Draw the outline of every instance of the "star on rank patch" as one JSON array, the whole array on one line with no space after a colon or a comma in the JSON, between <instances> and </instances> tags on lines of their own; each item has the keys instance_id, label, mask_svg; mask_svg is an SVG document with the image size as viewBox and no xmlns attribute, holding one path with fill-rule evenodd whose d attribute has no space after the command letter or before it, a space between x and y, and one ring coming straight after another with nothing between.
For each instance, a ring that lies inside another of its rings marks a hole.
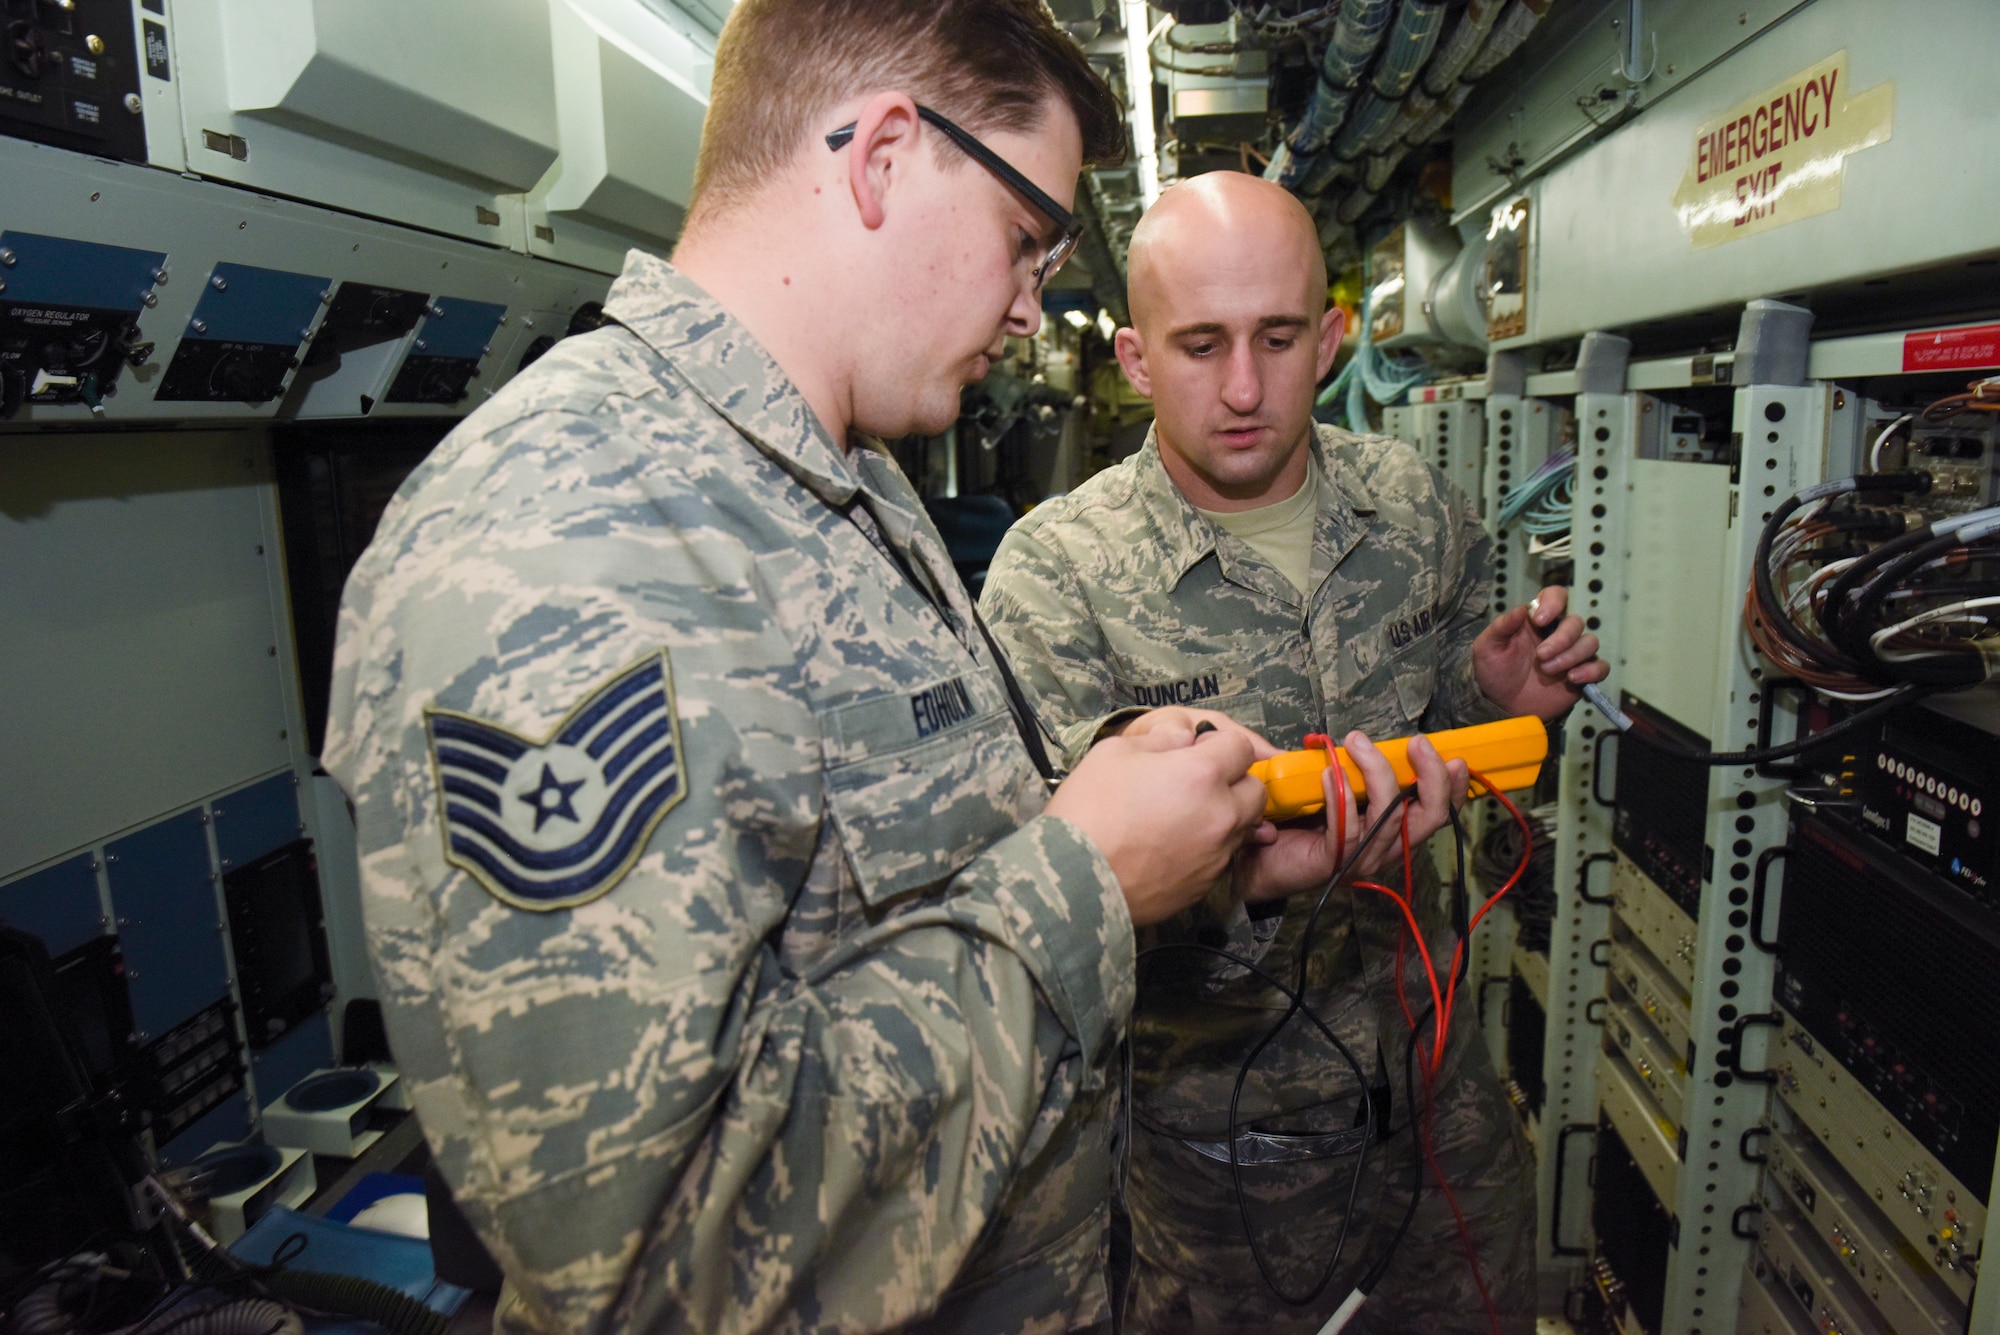
<instances>
[{"instance_id":1,"label":"star on rank patch","mask_svg":"<svg viewBox=\"0 0 2000 1335\"><path fill-rule=\"evenodd\" d=\"M607 893L636 862L657 823L686 793L670 670L663 651L619 673L578 704L546 740L537 742L472 715L426 709L426 729L439 785L447 860L471 874L496 897L519 908L546 911L578 906Z\"/></svg>"}]
</instances>

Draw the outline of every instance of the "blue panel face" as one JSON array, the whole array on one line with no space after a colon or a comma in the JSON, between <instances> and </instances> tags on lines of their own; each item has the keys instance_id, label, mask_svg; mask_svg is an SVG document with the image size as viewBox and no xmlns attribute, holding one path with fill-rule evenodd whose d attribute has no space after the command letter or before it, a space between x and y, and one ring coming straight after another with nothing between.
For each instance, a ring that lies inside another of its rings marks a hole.
<instances>
[{"instance_id":1,"label":"blue panel face","mask_svg":"<svg viewBox=\"0 0 2000 1335\"><path fill-rule=\"evenodd\" d=\"M154 274L164 267L166 254L97 244L29 233L0 231L0 249L13 252L13 263L2 269L6 282L5 301L18 304L42 304L138 312L154 286Z\"/></svg>"},{"instance_id":2,"label":"blue panel face","mask_svg":"<svg viewBox=\"0 0 2000 1335\"><path fill-rule=\"evenodd\" d=\"M456 1310L466 1291L437 1281L431 1248L427 1240L405 1237L369 1228L359 1228L277 1207L266 1213L228 1249L238 1259L256 1266L270 1263L289 1237L300 1234L306 1243L300 1265L326 1274L358 1276L399 1291L441 1313ZM345 1332L346 1325L333 1328Z\"/></svg>"},{"instance_id":3,"label":"blue panel face","mask_svg":"<svg viewBox=\"0 0 2000 1335\"><path fill-rule=\"evenodd\" d=\"M189 812L158 823L107 846L108 870L114 912L120 920L120 945L126 957L135 1022L143 1035L159 1035L228 993L227 974L205 832L198 813Z\"/></svg>"},{"instance_id":4,"label":"blue panel face","mask_svg":"<svg viewBox=\"0 0 2000 1335\"><path fill-rule=\"evenodd\" d=\"M432 314L428 314L416 334L422 345L421 352L430 356L478 360L490 342L506 309L505 305L440 296L432 302Z\"/></svg>"},{"instance_id":5,"label":"blue panel face","mask_svg":"<svg viewBox=\"0 0 2000 1335\"><path fill-rule=\"evenodd\" d=\"M297 803L297 792L293 776L286 772L217 799L212 803L218 852L224 872L248 863L300 838L304 832Z\"/></svg>"},{"instance_id":6,"label":"blue panel face","mask_svg":"<svg viewBox=\"0 0 2000 1335\"><path fill-rule=\"evenodd\" d=\"M332 288L332 279L224 262L217 264L206 280L186 336L215 340L298 346L321 303L321 293Z\"/></svg>"},{"instance_id":7,"label":"blue panel face","mask_svg":"<svg viewBox=\"0 0 2000 1335\"><path fill-rule=\"evenodd\" d=\"M0 888L0 922L40 937L51 956L62 954L102 933L102 913L90 854L82 854Z\"/></svg>"},{"instance_id":8,"label":"blue panel face","mask_svg":"<svg viewBox=\"0 0 2000 1335\"><path fill-rule=\"evenodd\" d=\"M224 1100L159 1149L159 1157L163 1165L169 1167L185 1167L218 1143L235 1143L247 1139L251 1131L247 1106L239 1091Z\"/></svg>"},{"instance_id":9,"label":"blue panel face","mask_svg":"<svg viewBox=\"0 0 2000 1335\"><path fill-rule=\"evenodd\" d=\"M326 1012L322 1011L252 1058L252 1068L259 1107L267 1107L306 1076L333 1065L334 1059L330 1024Z\"/></svg>"}]
</instances>

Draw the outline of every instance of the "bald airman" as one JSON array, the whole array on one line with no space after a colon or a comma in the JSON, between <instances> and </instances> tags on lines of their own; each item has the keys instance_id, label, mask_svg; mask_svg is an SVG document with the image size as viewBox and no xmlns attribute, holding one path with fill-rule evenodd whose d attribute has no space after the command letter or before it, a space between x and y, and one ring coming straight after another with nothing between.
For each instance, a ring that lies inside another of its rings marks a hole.
<instances>
[{"instance_id":1,"label":"bald airman","mask_svg":"<svg viewBox=\"0 0 2000 1335\"><path fill-rule=\"evenodd\" d=\"M1170 188L1140 222L1129 250L1131 327L1117 331L1115 352L1131 384L1155 404L1155 426L1138 454L1034 511L1009 533L989 572L982 605L1040 715L1074 763L1099 737L1197 713L1179 706L1136 714L1145 703L1194 697L1206 716L1294 748L1308 732L1344 736L1374 794L1395 790L1387 765L1368 741L1525 714L1559 718L1606 668L1560 588L1489 620L1490 548L1474 506L1403 442L1313 424L1314 388L1332 367L1343 333L1310 217L1287 191L1248 175L1215 172ZM1349 1331L1533 1330L1533 1179L1522 1134L1470 1025L1454 1030L1432 1081L1408 1075L1413 1015L1428 1038L1428 998L1395 905L1341 886L1314 912L1336 867L1355 854L1354 876L1404 875L1401 830L1363 847L1363 814L1331 791L1324 828L1263 829L1206 901L1141 935L1142 963L1133 1027L1133 1139L1126 1195L1135 1244L1129 1327L1138 1331L1317 1330L1366 1270L1395 1245L1388 1273ZM1422 742L1411 747L1417 789L1406 807L1412 900L1433 958L1449 960L1454 939L1422 841L1448 823L1466 775ZM1468 1228L1463 1240L1434 1182L1423 1193L1406 1237L1395 1239L1412 1187L1411 1106L1417 1105ZM1347 1046L1351 1063L1302 1018L1271 1034L1287 1003L1269 979L1305 981L1305 1003Z\"/></svg>"}]
</instances>

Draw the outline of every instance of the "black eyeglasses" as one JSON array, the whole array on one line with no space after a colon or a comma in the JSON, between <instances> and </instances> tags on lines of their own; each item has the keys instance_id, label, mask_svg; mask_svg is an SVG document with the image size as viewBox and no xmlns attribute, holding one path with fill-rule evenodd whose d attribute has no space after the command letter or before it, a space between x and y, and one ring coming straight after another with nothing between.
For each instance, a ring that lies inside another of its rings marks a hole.
<instances>
[{"instance_id":1,"label":"black eyeglasses","mask_svg":"<svg viewBox=\"0 0 2000 1335\"><path fill-rule=\"evenodd\" d=\"M1075 217L1015 168L969 133L929 107L917 106L921 119L937 127L965 152L1056 224L1061 234L1031 273L1037 290L1058 271L1075 250L1081 231ZM856 122L831 131L824 139L830 150L838 151L850 144L856 129Z\"/></svg>"}]
</instances>

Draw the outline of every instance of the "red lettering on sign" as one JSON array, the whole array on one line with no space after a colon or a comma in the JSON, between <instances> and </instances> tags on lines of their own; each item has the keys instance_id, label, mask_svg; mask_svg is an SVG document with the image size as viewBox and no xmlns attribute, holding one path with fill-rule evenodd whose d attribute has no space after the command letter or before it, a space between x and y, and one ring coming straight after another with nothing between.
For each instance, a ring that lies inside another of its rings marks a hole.
<instances>
[{"instance_id":1,"label":"red lettering on sign","mask_svg":"<svg viewBox=\"0 0 2000 1335\"><path fill-rule=\"evenodd\" d=\"M1737 115L1714 126L1696 139L1695 180L1700 183L1750 167L1749 173L1735 180L1737 197L1745 208L1768 204L1773 191L1778 163L1765 163L1787 145L1832 127L1840 70L1836 68L1777 92L1745 114ZM1758 214L1738 213L1737 224Z\"/></svg>"},{"instance_id":2,"label":"red lettering on sign","mask_svg":"<svg viewBox=\"0 0 2000 1335\"><path fill-rule=\"evenodd\" d=\"M1732 224L1739 227L1770 214L1775 208L1778 180L1782 167L1782 161L1774 161L1765 168L1737 179L1736 184L1737 211Z\"/></svg>"},{"instance_id":3,"label":"red lettering on sign","mask_svg":"<svg viewBox=\"0 0 2000 1335\"><path fill-rule=\"evenodd\" d=\"M1904 372L1982 368L2000 366L2000 324L1986 324L1961 328L1911 332L1905 335L1902 368Z\"/></svg>"}]
</instances>

